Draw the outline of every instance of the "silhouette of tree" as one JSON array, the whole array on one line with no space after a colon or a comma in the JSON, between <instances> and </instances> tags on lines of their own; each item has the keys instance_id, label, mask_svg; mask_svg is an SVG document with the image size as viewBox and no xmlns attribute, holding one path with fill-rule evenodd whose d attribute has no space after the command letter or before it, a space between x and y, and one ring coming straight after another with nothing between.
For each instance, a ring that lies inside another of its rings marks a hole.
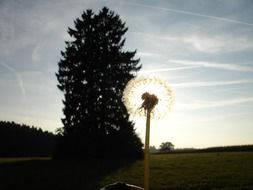
<instances>
[{"instance_id":1,"label":"silhouette of tree","mask_svg":"<svg viewBox=\"0 0 253 190\"><path fill-rule=\"evenodd\" d=\"M163 142L160 146L160 152L167 152L173 150L174 150L174 145L170 142Z\"/></svg>"},{"instance_id":2,"label":"silhouette of tree","mask_svg":"<svg viewBox=\"0 0 253 190\"><path fill-rule=\"evenodd\" d=\"M105 7L96 15L92 10L84 11L82 15L74 21L75 28L68 28L68 33L74 40L66 42L66 48L65 52L61 52L62 58L58 63L59 69L56 75L59 83L58 88L63 92L64 96L63 102L64 106L63 112L65 116L62 120L63 126L61 132L62 136L59 143L57 155L61 157L79 157L90 156L107 157L111 156L116 157L121 156L134 157L142 155L142 144L134 129L134 123L129 120L129 115L122 101L122 96L124 88L127 83L141 67L139 64L139 59L133 59L137 51L124 51L123 48L125 41L124 35L128 29L118 16L112 11Z\"/></svg>"},{"instance_id":3,"label":"silhouette of tree","mask_svg":"<svg viewBox=\"0 0 253 190\"><path fill-rule=\"evenodd\" d=\"M149 151L151 153L157 153L158 151L158 149L154 146L150 146Z\"/></svg>"}]
</instances>

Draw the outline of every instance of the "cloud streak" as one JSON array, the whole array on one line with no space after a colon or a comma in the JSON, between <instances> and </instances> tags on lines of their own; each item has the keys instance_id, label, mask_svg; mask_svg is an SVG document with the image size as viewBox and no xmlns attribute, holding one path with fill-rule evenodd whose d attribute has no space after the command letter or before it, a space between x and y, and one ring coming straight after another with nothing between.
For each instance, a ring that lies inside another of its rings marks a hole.
<instances>
[{"instance_id":1,"label":"cloud streak","mask_svg":"<svg viewBox=\"0 0 253 190\"><path fill-rule=\"evenodd\" d=\"M221 35L217 35L209 37L208 36L198 35L193 35L182 39L183 42L191 44L196 50L207 53L217 53L221 51L230 52L249 50L253 50L253 44L252 40L245 37L238 37L236 38L232 36L226 35L227 36Z\"/></svg>"},{"instance_id":2,"label":"cloud streak","mask_svg":"<svg viewBox=\"0 0 253 190\"><path fill-rule=\"evenodd\" d=\"M187 82L172 84L170 85L173 86L175 88L187 88L202 87L206 87L219 86L230 85L247 84L253 83L253 79L240 79L242 80L225 81L209 81L201 82L203 81L199 82Z\"/></svg>"},{"instance_id":3,"label":"cloud streak","mask_svg":"<svg viewBox=\"0 0 253 190\"><path fill-rule=\"evenodd\" d=\"M4 63L0 63L0 65L1 65L8 70L15 76L17 83L24 98L26 98L26 92L22 78L17 72L15 69L8 65Z\"/></svg>"},{"instance_id":4,"label":"cloud streak","mask_svg":"<svg viewBox=\"0 0 253 190\"><path fill-rule=\"evenodd\" d=\"M178 67L170 68L172 67L164 68L154 69L148 70L144 70L139 72L140 74L155 73L160 72L175 71L183 70L192 69L199 68L199 66L186 66L184 67Z\"/></svg>"},{"instance_id":5,"label":"cloud streak","mask_svg":"<svg viewBox=\"0 0 253 190\"><path fill-rule=\"evenodd\" d=\"M175 36L175 34L169 34L169 31L165 34L158 34L156 35L151 33L141 32L130 32L133 34L138 36L144 43L147 39L152 40L153 47L155 46L153 45L165 47L167 43L163 43L166 41L170 43L170 48L173 44L173 46L178 46L180 45L185 48L189 46L195 50L201 52L207 53L234 52L238 52L249 51L253 50L253 40L249 37L245 36L241 36L235 37L228 34L225 35L223 34L210 35L199 32L196 34L190 32L182 36ZM147 57L157 57L162 55L146 52L141 52L137 55Z\"/></svg>"},{"instance_id":6,"label":"cloud streak","mask_svg":"<svg viewBox=\"0 0 253 190\"><path fill-rule=\"evenodd\" d=\"M244 98L231 99L227 100L213 101L197 101L190 103L178 103L177 108L177 109L186 111L189 110L196 110L212 108L225 107L231 106L235 106L239 104L252 103L253 103L253 97L242 97Z\"/></svg>"},{"instance_id":7,"label":"cloud streak","mask_svg":"<svg viewBox=\"0 0 253 190\"><path fill-rule=\"evenodd\" d=\"M204 18L216 20L226 22L237 24L251 26L253 26L253 23L250 23L237 20L233 19L229 19L224 17L220 17L204 14L197 13L189 11L186 11L178 9L174 9L162 7L146 5L137 3L124 3L126 4L140 7L149 8L153 9L166 11L181 14L195 16Z\"/></svg>"},{"instance_id":8,"label":"cloud streak","mask_svg":"<svg viewBox=\"0 0 253 190\"><path fill-rule=\"evenodd\" d=\"M211 68L221 69L228 70L236 71L247 72L251 72L253 71L253 67L245 66L237 64L229 64L225 63L211 62L199 61L181 60L170 60L170 62L180 64L186 65L197 66Z\"/></svg>"}]
</instances>

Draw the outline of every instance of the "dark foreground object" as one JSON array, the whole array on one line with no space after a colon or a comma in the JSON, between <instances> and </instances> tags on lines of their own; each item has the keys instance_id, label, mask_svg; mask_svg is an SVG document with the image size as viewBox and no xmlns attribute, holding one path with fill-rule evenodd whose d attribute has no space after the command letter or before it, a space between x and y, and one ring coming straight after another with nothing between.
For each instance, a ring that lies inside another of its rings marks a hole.
<instances>
[{"instance_id":1,"label":"dark foreground object","mask_svg":"<svg viewBox=\"0 0 253 190\"><path fill-rule=\"evenodd\" d=\"M20 189L31 190L70 190L74 189L79 190L96 190L102 188L100 187L107 183L101 184L101 181L107 176L112 174L121 168L126 168L134 162L130 160L101 160L97 159L83 160L52 160L49 158L0 158L0 190L4 190L11 189L16 190ZM111 183L118 180L111 180L113 181L108 183Z\"/></svg>"},{"instance_id":2,"label":"dark foreground object","mask_svg":"<svg viewBox=\"0 0 253 190\"><path fill-rule=\"evenodd\" d=\"M121 182L116 182L116 183L108 185L100 189L101 190L144 190L143 188L128 184Z\"/></svg>"}]
</instances>

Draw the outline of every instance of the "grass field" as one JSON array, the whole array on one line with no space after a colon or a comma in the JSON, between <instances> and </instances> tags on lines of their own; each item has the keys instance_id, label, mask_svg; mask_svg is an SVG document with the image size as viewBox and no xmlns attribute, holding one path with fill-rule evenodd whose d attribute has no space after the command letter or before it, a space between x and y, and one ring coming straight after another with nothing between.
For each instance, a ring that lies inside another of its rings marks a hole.
<instances>
[{"instance_id":1,"label":"grass field","mask_svg":"<svg viewBox=\"0 0 253 190\"><path fill-rule=\"evenodd\" d=\"M21 159L7 158L2 158L0 161L0 189L44 189L72 189L95 190L104 185L118 181L123 181L143 187L143 161L138 161L130 163L124 161L110 160L104 161L100 160L84 161L54 161L47 158L25 158ZM244 189L253 190L253 152L236 152L234 153L198 153L151 155L151 176L150 180L151 190L184 189L202 189L206 190L211 189Z\"/></svg>"}]
</instances>

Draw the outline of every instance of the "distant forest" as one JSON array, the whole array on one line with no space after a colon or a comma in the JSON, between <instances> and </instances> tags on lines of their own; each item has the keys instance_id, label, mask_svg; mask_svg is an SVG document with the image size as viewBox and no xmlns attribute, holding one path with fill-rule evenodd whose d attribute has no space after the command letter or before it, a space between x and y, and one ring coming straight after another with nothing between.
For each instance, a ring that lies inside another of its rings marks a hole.
<instances>
[{"instance_id":1,"label":"distant forest","mask_svg":"<svg viewBox=\"0 0 253 190\"><path fill-rule=\"evenodd\" d=\"M226 146L212 147L199 149L193 148L187 148L175 149L170 151L164 152L154 152L155 154L159 154L182 153L203 153L220 152L246 152L253 151L253 145L251 144L249 145L242 145Z\"/></svg>"},{"instance_id":2,"label":"distant forest","mask_svg":"<svg viewBox=\"0 0 253 190\"><path fill-rule=\"evenodd\" d=\"M43 131L42 129L38 128L32 126L32 127L22 124L18 124L14 122L0 121L0 157L14 157L29 156L33 157L46 156L52 156L56 145L57 139L57 135L47 131Z\"/></svg>"},{"instance_id":3,"label":"distant forest","mask_svg":"<svg viewBox=\"0 0 253 190\"><path fill-rule=\"evenodd\" d=\"M58 137L59 136L47 131L44 131L40 128L23 124L18 124L14 122L0 121L0 157L32 157L49 156L53 156L57 143ZM213 147L201 149L188 148L182 149L175 149L165 153L189 153L222 152L253 151L253 145L238 145L234 146L229 146ZM159 154L163 152L155 152Z\"/></svg>"}]
</instances>

